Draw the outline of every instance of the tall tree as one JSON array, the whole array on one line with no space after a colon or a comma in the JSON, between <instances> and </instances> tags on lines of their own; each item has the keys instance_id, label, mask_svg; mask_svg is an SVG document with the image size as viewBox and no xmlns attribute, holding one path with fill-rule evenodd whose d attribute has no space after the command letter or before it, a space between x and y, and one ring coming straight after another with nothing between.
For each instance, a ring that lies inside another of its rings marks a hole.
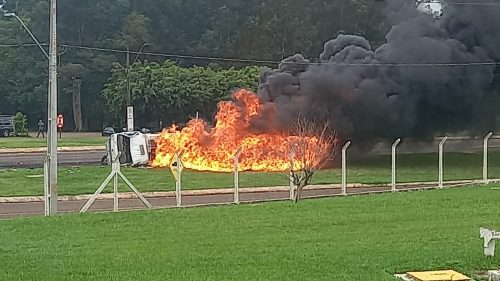
<instances>
[{"instance_id":1,"label":"tall tree","mask_svg":"<svg viewBox=\"0 0 500 281\"><path fill-rule=\"evenodd\" d=\"M244 88L256 90L259 71L258 67L248 67L240 69L216 70L206 67L195 67L187 68L181 67L167 60L164 64L152 63L138 63L134 66L131 78L132 100L135 105L136 118L142 123L155 125L157 121L162 120L168 122L184 122L198 110L208 119L215 112L217 103L222 100L228 99L233 91L239 88ZM123 92L126 85L126 78L123 72L123 65L115 64L112 70L112 75L102 93L108 107L115 117L116 122L122 121L122 112L126 102Z\"/></svg>"},{"instance_id":2,"label":"tall tree","mask_svg":"<svg viewBox=\"0 0 500 281\"><path fill-rule=\"evenodd\" d=\"M83 127L82 111L81 96L81 90L82 80L85 75L85 67L80 64L73 64L69 63L71 64L66 64L60 68L61 75L60 78L60 84L62 84L62 91L67 94L71 95L72 110L74 123L74 130L78 132L82 131Z\"/></svg>"},{"instance_id":3,"label":"tall tree","mask_svg":"<svg viewBox=\"0 0 500 281\"><path fill-rule=\"evenodd\" d=\"M371 0L250 0L246 1L234 0L142 0L138 1L122 0L58 0L58 41L61 45L59 49L60 78L65 77L66 65L70 68L77 64L84 68L81 83L81 130L98 130L114 119L107 108L100 94L109 76L114 75L110 70L113 62L126 66L126 49L135 52L146 42L150 43L147 52L200 56L229 57L275 60L300 52L313 59L319 53L324 42L336 35L340 30L365 36L378 42L382 42L385 27L381 1ZM0 112L26 111L33 127L33 120L46 117L47 85L47 61L17 21L12 18L0 17L0 44L31 45L23 47L0 48L0 92ZM7 0L5 8L18 14L42 43L47 43L49 31L48 0ZM60 112L70 117L74 112L72 94L66 96L62 91L59 102ZM207 66L214 61L201 58L191 59L186 57L176 60L177 64L188 67L194 65ZM141 55L141 59L162 63L166 57ZM224 69L244 64L221 61L218 65ZM74 88L69 79L60 83L68 89ZM95 48L116 49L121 51L103 51ZM126 89L121 89L121 95L126 95ZM131 61L136 57L132 54Z\"/></svg>"}]
</instances>

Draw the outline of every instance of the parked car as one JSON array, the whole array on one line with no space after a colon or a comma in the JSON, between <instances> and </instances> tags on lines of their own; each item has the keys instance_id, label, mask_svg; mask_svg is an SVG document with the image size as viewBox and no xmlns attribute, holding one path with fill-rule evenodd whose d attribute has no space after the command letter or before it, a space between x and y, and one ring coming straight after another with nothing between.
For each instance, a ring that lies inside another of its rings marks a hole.
<instances>
[{"instance_id":1,"label":"parked car","mask_svg":"<svg viewBox=\"0 0 500 281\"><path fill-rule=\"evenodd\" d=\"M116 133L118 133L122 131L117 128L111 127L105 127L102 132L102 136L104 137L108 137Z\"/></svg>"},{"instance_id":2,"label":"parked car","mask_svg":"<svg viewBox=\"0 0 500 281\"><path fill-rule=\"evenodd\" d=\"M14 120L14 116L8 115L0 115L0 137L9 137L15 131Z\"/></svg>"},{"instance_id":3,"label":"parked car","mask_svg":"<svg viewBox=\"0 0 500 281\"><path fill-rule=\"evenodd\" d=\"M119 133L125 132L128 130L125 128L109 127L105 127L102 132L102 136L104 137L108 137L114 134ZM135 127L134 130L136 132L140 132L144 134L151 133L151 129L143 127L144 128Z\"/></svg>"}]
</instances>

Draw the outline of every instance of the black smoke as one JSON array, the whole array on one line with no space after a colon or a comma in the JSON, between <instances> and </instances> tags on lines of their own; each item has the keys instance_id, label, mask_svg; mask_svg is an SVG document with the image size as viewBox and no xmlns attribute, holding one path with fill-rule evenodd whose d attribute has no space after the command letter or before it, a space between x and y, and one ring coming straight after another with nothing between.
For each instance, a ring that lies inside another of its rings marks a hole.
<instances>
[{"instance_id":1,"label":"black smoke","mask_svg":"<svg viewBox=\"0 0 500 281\"><path fill-rule=\"evenodd\" d=\"M461 1L453 0L453 4L447 5L443 16L437 19L416 10L414 0L397 0L388 2L388 15L395 23L386 37L386 43L375 50L366 39L360 36L341 34L326 43L320 57L312 62L301 55L295 55L282 61L277 70L263 69L260 80L259 95L264 102L271 102L276 106L279 126L286 126L299 114L312 118L330 122L333 129L344 139L363 140L374 138L414 137L419 138L432 136L438 133L448 133L466 130L480 130L493 124L498 115L490 103L498 98L498 90L492 86L495 76L495 61L500 59L500 38L497 34L500 30L500 6L455 5ZM475 0L476 3L492 3L491 0Z\"/></svg>"}]
</instances>

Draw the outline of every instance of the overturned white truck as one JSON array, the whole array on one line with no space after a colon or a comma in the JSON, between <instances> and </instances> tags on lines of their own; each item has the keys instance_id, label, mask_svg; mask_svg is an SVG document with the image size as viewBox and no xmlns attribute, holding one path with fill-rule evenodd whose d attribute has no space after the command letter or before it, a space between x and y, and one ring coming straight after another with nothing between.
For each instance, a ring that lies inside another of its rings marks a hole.
<instances>
[{"instance_id":1,"label":"overturned white truck","mask_svg":"<svg viewBox=\"0 0 500 281\"><path fill-rule=\"evenodd\" d=\"M158 136L153 134L145 134L138 132L126 132L122 133L117 133L112 135L106 143L106 155L102 157L101 162L104 165L110 164L115 161L122 165L135 166L145 166L154 158L156 145L154 139Z\"/></svg>"}]
</instances>

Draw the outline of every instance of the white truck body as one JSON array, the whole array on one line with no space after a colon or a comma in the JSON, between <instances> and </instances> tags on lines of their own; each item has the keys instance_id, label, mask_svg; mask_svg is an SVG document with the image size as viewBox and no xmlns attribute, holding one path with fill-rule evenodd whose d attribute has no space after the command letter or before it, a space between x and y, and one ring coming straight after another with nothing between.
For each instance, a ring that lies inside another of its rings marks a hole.
<instances>
[{"instance_id":1,"label":"white truck body","mask_svg":"<svg viewBox=\"0 0 500 281\"><path fill-rule=\"evenodd\" d=\"M117 161L121 164L124 165L140 166L148 164L150 159L150 149L149 138L145 135L139 132L126 132L122 133L113 134L108 141L106 145L108 157L108 162Z\"/></svg>"}]
</instances>

